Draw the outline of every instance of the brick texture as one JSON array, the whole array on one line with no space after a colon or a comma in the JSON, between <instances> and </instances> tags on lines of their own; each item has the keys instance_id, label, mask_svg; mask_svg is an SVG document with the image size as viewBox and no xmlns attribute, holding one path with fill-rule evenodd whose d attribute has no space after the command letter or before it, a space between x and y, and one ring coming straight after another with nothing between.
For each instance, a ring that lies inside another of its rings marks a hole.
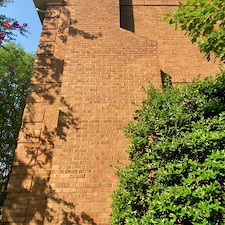
<instances>
[{"instance_id":1,"label":"brick texture","mask_svg":"<svg viewBox=\"0 0 225 225\"><path fill-rule=\"evenodd\" d=\"M124 150L130 145L124 136L124 126L131 120L134 112L145 97L142 87L147 87L149 81L156 87L162 86L162 74L168 74L171 78L173 83L190 82L197 74L201 73L203 77L219 71L217 64L210 63L205 60L198 50L182 32L176 32L163 21L162 14L175 9L177 4L176 0L121 0L120 5L117 0L69 0L63 6L49 5L43 23L43 29L34 66L34 71L31 81L31 88L23 118L23 125L19 135L13 168L8 187L8 195L4 208L4 215L0 224L21 225L69 225L73 224L108 225L112 192L116 187L117 180L114 169L110 166L116 164L119 159L123 163L127 163L127 156Z\"/></svg>"}]
</instances>

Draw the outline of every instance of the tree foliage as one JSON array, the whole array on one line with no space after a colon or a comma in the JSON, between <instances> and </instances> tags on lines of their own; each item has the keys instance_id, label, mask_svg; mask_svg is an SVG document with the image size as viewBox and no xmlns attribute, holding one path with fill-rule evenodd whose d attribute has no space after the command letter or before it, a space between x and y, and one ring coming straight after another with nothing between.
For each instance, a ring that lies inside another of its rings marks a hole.
<instances>
[{"instance_id":1,"label":"tree foliage","mask_svg":"<svg viewBox=\"0 0 225 225\"><path fill-rule=\"evenodd\" d=\"M21 124L22 113L25 105L26 97L29 86L30 77L32 72L34 56L25 52L22 47L18 46L11 42L2 46L5 48L0 48L0 114L0 206L2 205L5 187L6 187L8 176L10 171L13 158L13 154L17 144L17 138L18 134Z\"/></svg>"},{"instance_id":2,"label":"tree foliage","mask_svg":"<svg viewBox=\"0 0 225 225\"><path fill-rule=\"evenodd\" d=\"M177 28L182 28L180 29L185 30L187 35L191 37L192 42L196 42L200 49L200 51L206 54L206 58L209 60L212 53L215 53L217 57L224 61L225 59L225 0L189 0L185 2L180 2L178 10L170 14L165 15L165 19L169 20L169 23Z\"/></svg>"},{"instance_id":3,"label":"tree foliage","mask_svg":"<svg viewBox=\"0 0 225 225\"><path fill-rule=\"evenodd\" d=\"M26 36L26 34L28 31L26 30L27 24L28 23L24 23L21 25L20 26L19 22L12 18L10 18L4 15L0 15L0 45L2 48L2 44L5 42L14 41L16 36L15 31L17 31L21 34ZM14 2L10 0L0 0L0 7L4 7L7 3Z\"/></svg>"},{"instance_id":4,"label":"tree foliage","mask_svg":"<svg viewBox=\"0 0 225 225\"><path fill-rule=\"evenodd\" d=\"M8 3L13 2L12 0L0 0L0 6L2 6Z\"/></svg>"},{"instance_id":5,"label":"tree foliage","mask_svg":"<svg viewBox=\"0 0 225 225\"><path fill-rule=\"evenodd\" d=\"M191 84L180 87L168 87L163 90L157 90L152 87L148 90L148 98L144 101L140 111L135 114L135 122L129 124L126 128L126 135L132 143L128 151L131 162L124 168L120 168L117 173L119 178L118 189L113 193L113 198L111 222L112 225L146 225L161 224L172 225L176 224L187 225L220 225L225 224L225 165L224 161L225 155L225 74L223 71L216 79L208 78L203 81L198 80Z\"/></svg>"}]
</instances>

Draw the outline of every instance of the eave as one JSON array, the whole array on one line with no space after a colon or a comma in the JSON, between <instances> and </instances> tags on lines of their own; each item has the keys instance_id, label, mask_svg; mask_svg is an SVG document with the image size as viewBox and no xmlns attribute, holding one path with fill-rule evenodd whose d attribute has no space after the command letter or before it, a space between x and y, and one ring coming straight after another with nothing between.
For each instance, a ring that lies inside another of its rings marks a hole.
<instances>
[{"instance_id":1,"label":"eave","mask_svg":"<svg viewBox=\"0 0 225 225\"><path fill-rule=\"evenodd\" d=\"M48 5L63 5L64 3L64 1L62 0L33 0L34 3L38 14L41 21L42 22L44 18L45 12L47 8Z\"/></svg>"}]
</instances>

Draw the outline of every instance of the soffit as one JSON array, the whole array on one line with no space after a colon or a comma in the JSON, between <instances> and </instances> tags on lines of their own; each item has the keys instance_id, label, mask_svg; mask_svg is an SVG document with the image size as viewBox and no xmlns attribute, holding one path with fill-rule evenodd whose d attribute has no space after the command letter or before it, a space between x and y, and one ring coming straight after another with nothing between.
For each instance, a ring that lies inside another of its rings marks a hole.
<instances>
[{"instance_id":1,"label":"soffit","mask_svg":"<svg viewBox=\"0 0 225 225\"><path fill-rule=\"evenodd\" d=\"M43 21L44 17L45 11L46 10L48 5L59 5L63 4L64 1L62 0L33 0L34 3L38 14L41 21Z\"/></svg>"}]
</instances>

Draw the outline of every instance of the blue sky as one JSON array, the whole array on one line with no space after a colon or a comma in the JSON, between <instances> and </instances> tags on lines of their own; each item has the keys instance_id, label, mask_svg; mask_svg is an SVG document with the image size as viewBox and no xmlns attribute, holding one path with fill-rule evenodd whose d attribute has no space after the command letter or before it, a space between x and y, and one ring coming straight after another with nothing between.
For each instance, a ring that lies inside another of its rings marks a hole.
<instances>
[{"instance_id":1,"label":"blue sky","mask_svg":"<svg viewBox=\"0 0 225 225\"><path fill-rule=\"evenodd\" d=\"M28 37L23 36L19 34L16 38L16 43L18 43L23 47L24 47L25 51L31 53L36 53L38 42L39 44L39 39L42 27L37 13L34 5L33 0L14 0L14 2L12 3L7 4L6 7L0 7L0 14L2 14L17 20L20 24L27 23L28 25L27 29L30 33L27 34Z\"/></svg>"}]
</instances>

